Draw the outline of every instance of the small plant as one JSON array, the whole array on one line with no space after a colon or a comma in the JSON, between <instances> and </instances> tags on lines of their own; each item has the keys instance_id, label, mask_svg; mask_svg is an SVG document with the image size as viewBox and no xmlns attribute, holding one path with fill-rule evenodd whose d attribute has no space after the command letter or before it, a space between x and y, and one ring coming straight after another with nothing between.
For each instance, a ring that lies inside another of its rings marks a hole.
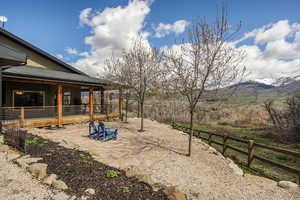
<instances>
[{"instance_id":1,"label":"small plant","mask_svg":"<svg viewBox=\"0 0 300 200\"><path fill-rule=\"evenodd\" d=\"M24 141L25 145L29 145L36 144L39 142L39 138L35 137L32 139L25 139L25 143Z\"/></svg>"},{"instance_id":2,"label":"small plant","mask_svg":"<svg viewBox=\"0 0 300 200\"><path fill-rule=\"evenodd\" d=\"M129 188L127 187L123 187L122 189L123 193L128 193L129 192Z\"/></svg>"},{"instance_id":3,"label":"small plant","mask_svg":"<svg viewBox=\"0 0 300 200\"><path fill-rule=\"evenodd\" d=\"M113 178L118 177L119 173L118 171L112 170L107 170L105 173L106 178Z\"/></svg>"}]
</instances>

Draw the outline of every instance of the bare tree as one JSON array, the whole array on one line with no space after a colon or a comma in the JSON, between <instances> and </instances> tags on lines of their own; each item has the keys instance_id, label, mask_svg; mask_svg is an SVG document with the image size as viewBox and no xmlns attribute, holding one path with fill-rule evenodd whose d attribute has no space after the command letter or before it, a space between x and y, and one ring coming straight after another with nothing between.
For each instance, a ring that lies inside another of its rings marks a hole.
<instances>
[{"instance_id":1,"label":"bare tree","mask_svg":"<svg viewBox=\"0 0 300 200\"><path fill-rule=\"evenodd\" d=\"M122 56L119 58L112 57L107 63L107 67L112 75L117 78L118 81L126 85L133 90L133 95L137 100L139 109L138 114L140 115L141 121L140 131L144 131L144 104L146 93L152 90L156 85L159 78L162 74L162 66L161 64L162 54L156 49L149 47L144 43L142 38L139 38L133 42L132 47L128 51L124 51ZM128 96L124 95L126 99L126 96L128 101L131 96L132 95L127 92Z\"/></svg>"},{"instance_id":2,"label":"bare tree","mask_svg":"<svg viewBox=\"0 0 300 200\"><path fill-rule=\"evenodd\" d=\"M166 54L167 59L166 64L169 69L169 78L177 91L183 96L187 98L189 107L190 118L189 123L190 129L188 153L188 156L191 156L192 141L194 112L197 105L204 93L211 95L216 94L219 90L221 88L237 82L244 75L245 69L241 64L244 56L242 52L235 49L229 42L233 40L236 35L239 31L241 26L240 24L234 29L228 24L226 12L224 6L217 11L219 11L215 22L209 24L205 18L195 21L188 30L187 35L187 39L183 40L181 44L177 45L177 50L172 50Z\"/></svg>"},{"instance_id":3,"label":"bare tree","mask_svg":"<svg viewBox=\"0 0 300 200\"><path fill-rule=\"evenodd\" d=\"M155 86L157 82L163 71L161 63L162 55L158 50L154 48L148 47L143 43L143 39L139 37L134 43L132 47L129 51L124 54L124 59L127 64L131 66L130 71L132 81L133 81L132 87L137 98L139 103L141 123L140 130L138 131L144 131L144 104L146 93L152 90Z\"/></svg>"},{"instance_id":4,"label":"bare tree","mask_svg":"<svg viewBox=\"0 0 300 200\"><path fill-rule=\"evenodd\" d=\"M131 89L133 82L131 76L131 67L122 57L118 57L114 55L111 56L111 57L106 60L106 71L108 72L108 76L119 83L121 83L124 87L125 85L125 89L123 92L123 96L125 100L125 121L127 124L128 114L128 110L131 98L132 98L132 87Z\"/></svg>"}]
</instances>

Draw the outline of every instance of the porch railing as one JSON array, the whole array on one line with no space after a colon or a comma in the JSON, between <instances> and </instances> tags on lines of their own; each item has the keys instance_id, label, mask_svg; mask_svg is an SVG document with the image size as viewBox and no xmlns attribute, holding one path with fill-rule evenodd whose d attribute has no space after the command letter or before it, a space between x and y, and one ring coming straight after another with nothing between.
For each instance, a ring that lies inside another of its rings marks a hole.
<instances>
[{"instance_id":1,"label":"porch railing","mask_svg":"<svg viewBox=\"0 0 300 200\"><path fill-rule=\"evenodd\" d=\"M42 121L46 125L58 125L58 110L57 106L28 106L26 107L0 107L0 116L3 122L5 121L4 125L9 124L19 127L25 127L29 124L33 124L34 122L34 127L42 126ZM62 105L62 120L66 123L72 123L73 118L77 120L81 117L83 121L91 119L97 119L97 116L103 116L107 118L112 118L108 115L114 115L118 114L118 109L117 105L111 104L94 104L92 114L89 109L89 105L83 104L81 105Z\"/></svg>"}]
</instances>

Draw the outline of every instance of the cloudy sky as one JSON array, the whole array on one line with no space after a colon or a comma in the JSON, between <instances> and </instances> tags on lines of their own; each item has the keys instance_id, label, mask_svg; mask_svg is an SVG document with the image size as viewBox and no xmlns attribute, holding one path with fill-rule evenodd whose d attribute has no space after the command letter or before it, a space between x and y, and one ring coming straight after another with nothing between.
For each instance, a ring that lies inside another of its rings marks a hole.
<instances>
[{"instance_id":1,"label":"cloudy sky","mask_svg":"<svg viewBox=\"0 0 300 200\"><path fill-rule=\"evenodd\" d=\"M215 18L216 10L216 5L224 1L214 0L191 0L187 1L177 0L92 0L85 1L57 0L29 0L25 1L19 0L11 0L1 3L0 18L7 20L5 28L9 31L56 56L61 59L92 75L102 74L104 60L113 53L117 55L124 49L128 48L132 39L140 34L150 46L161 48L171 47L175 41L181 41L188 27L195 18L205 16L210 22ZM300 0L253 0L249 1L231 0L224 0L229 10L229 20L232 25L242 21L243 25L238 38L231 42L236 48L244 50L247 54L245 64L251 75L247 78L268 82L275 78L300 73L300 17L299 12Z\"/></svg>"}]
</instances>

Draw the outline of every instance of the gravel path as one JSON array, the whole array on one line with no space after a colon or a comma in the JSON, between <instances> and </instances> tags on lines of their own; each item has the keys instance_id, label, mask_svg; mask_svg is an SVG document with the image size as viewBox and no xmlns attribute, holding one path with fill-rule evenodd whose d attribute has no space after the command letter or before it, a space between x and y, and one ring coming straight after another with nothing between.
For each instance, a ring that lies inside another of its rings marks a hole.
<instances>
[{"instance_id":1,"label":"gravel path","mask_svg":"<svg viewBox=\"0 0 300 200\"><path fill-rule=\"evenodd\" d=\"M52 199L53 193L48 189L37 181L38 180L33 179L31 175L20 168L14 164L11 163L6 160L6 154L1 152L0 155L0 199L7 200L48 200Z\"/></svg>"},{"instance_id":2,"label":"gravel path","mask_svg":"<svg viewBox=\"0 0 300 200\"><path fill-rule=\"evenodd\" d=\"M35 134L57 141L66 146L72 148L77 147L82 150L87 150L98 160L114 167L123 168L133 165L138 167L143 172L151 175L155 181L166 185L175 185L181 190L188 194L189 199L204 199L211 200L215 199L234 200L293 200L300 199L300 189L294 190L287 190L278 187L274 181L260 177L249 175L241 176L234 174L227 161L221 154L216 154L210 150L208 145L195 138L193 140L193 153L191 157L186 157L187 143L188 139L187 135L171 128L167 125L145 119L145 126L146 131L141 133L137 131L139 127L139 119L130 119L128 124L116 122L110 122L105 124L118 128L119 136L116 141L112 140L104 143L87 138L88 128L86 124L76 125L71 125L64 129L57 130L37 129L30 130Z\"/></svg>"}]
</instances>

